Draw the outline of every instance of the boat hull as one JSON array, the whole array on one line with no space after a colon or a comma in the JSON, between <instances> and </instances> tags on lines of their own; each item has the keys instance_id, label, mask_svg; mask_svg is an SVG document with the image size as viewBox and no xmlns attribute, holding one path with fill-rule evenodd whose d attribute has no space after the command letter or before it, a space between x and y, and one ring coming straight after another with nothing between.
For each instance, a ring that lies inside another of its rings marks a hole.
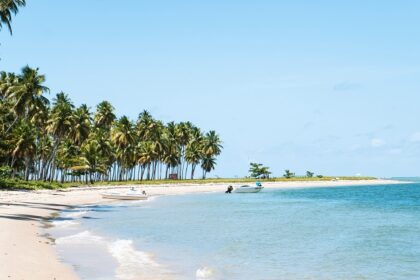
<instances>
[{"instance_id":1,"label":"boat hull","mask_svg":"<svg viewBox=\"0 0 420 280\"><path fill-rule=\"evenodd\" d=\"M256 193L260 192L263 188L262 186L250 186L246 185L235 189L234 192L237 193Z\"/></svg>"}]
</instances>

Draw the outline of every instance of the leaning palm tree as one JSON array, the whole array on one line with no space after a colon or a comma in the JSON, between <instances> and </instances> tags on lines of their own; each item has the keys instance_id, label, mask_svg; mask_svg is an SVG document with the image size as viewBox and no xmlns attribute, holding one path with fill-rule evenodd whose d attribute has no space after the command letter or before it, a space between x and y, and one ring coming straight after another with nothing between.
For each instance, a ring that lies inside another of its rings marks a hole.
<instances>
[{"instance_id":1,"label":"leaning palm tree","mask_svg":"<svg viewBox=\"0 0 420 280\"><path fill-rule=\"evenodd\" d=\"M0 29L2 29L5 24L9 30L10 34L12 34L11 22L12 20L12 15L16 15L18 12L19 7L25 6L27 1L23 0L0 0Z\"/></svg>"},{"instance_id":2,"label":"leaning palm tree","mask_svg":"<svg viewBox=\"0 0 420 280\"><path fill-rule=\"evenodd\" d=\"M48 120L47 123L46 130L54 139L53 149L50 157L47 163L46 168L43 175L44 180L47 179L48 171L52 166L52 171L49 175L49 179L52 180L54 179L55 171L55 160L57 151L62 140L66 138L71 134L74 127L74 123L73 110L74 106L68 97L65 93L62 92L57 94Z\"/></svg>"}]
</instances>

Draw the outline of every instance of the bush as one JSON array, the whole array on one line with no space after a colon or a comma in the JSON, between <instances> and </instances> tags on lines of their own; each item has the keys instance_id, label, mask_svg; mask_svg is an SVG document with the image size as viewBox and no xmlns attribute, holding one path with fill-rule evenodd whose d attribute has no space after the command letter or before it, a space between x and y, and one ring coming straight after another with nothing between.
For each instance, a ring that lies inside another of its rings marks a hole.
<instances>
[{"instance_id":1,"label":"bush","mask_svg":"<svg viewBox=\"0 0 420 280\"><path fill-rule=\"evenodd\" d=\"M285 170L285 174L283 176L284 178L289 179L295 177L295 173L294 173L289 170Z\"/></svg>"},{"instance_id":2,"label":"bush","mask_svg":"<svg viewBox=\"0 0 420 280\"><path fill-rule=\"evenodd\" d=\"M11 178L12 170L9 166L0 166L0 179L2 179Z\"/></svg>"},{"instance_id":3,"label":"bush","mask_svg":"<svg viewBox=\"0 0 420 280\"><path fill-rule=\"evenodd\" d=\"M2 178L0 180L0 190L28 190L49 189L57 189L64 188L63 184L53 182L53 183L48 182L36 181L26 181L18 179L14 179Z\"/></svg>"}]
</instances>

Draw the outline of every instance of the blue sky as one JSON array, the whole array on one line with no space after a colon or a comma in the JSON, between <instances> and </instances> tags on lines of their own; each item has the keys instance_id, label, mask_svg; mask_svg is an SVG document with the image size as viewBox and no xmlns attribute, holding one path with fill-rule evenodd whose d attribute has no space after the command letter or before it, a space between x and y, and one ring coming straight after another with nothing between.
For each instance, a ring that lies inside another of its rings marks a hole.
<instances>
[{"instance_id":1,"label":"blue sky","mask_svg":"<svg viewBox=\"0 0 420 280\"><path fill-rule=\"evenodd\" d=\"M67 1L45 0L27 0L28 4L14 20L12 38L4 29L0 34L0 70L15 71L28 64L47 74L47 84L54 94L61 90L69 94L76 104L86 103L93 108L100 100L108 100L114 104L119 115L125 114L134 119L142 109L147 109L157 118L167 121L189 120L206 130L216 129L223 140L224 150L213 175L230 177L247 175L249 161L260 162L270 166L274 176L281 176L286 168L301 174L310 169L319 174L393 176L420 175L420 30L420 1L243 1L145 1L77 0Z\"/></svg>"}]
</instances>

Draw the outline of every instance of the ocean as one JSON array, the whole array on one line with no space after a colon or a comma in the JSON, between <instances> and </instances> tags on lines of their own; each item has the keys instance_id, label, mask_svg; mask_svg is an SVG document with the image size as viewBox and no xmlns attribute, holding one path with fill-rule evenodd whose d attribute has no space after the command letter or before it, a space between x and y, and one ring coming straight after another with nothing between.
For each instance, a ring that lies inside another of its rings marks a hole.
<instances>
[{"instance_id":1,"label":"ocean","mask_svg":"<svg viewBox=\"0 0 420 280\"><path fill-rule=\"evenodd\" d=\"M55 238L60 258L65 262L71 264L82 279L96 280L113 279L257 279L263 280L286 279L379 279L420 279L420 183L372 186L332 187L297 189L266 189L256 194L231 194L217 193L182 195L155 197L151 201L98 206L86 206L62 212L60 217L53 222L55 226L48 231Z\"/></svg>"}]
</instances>

